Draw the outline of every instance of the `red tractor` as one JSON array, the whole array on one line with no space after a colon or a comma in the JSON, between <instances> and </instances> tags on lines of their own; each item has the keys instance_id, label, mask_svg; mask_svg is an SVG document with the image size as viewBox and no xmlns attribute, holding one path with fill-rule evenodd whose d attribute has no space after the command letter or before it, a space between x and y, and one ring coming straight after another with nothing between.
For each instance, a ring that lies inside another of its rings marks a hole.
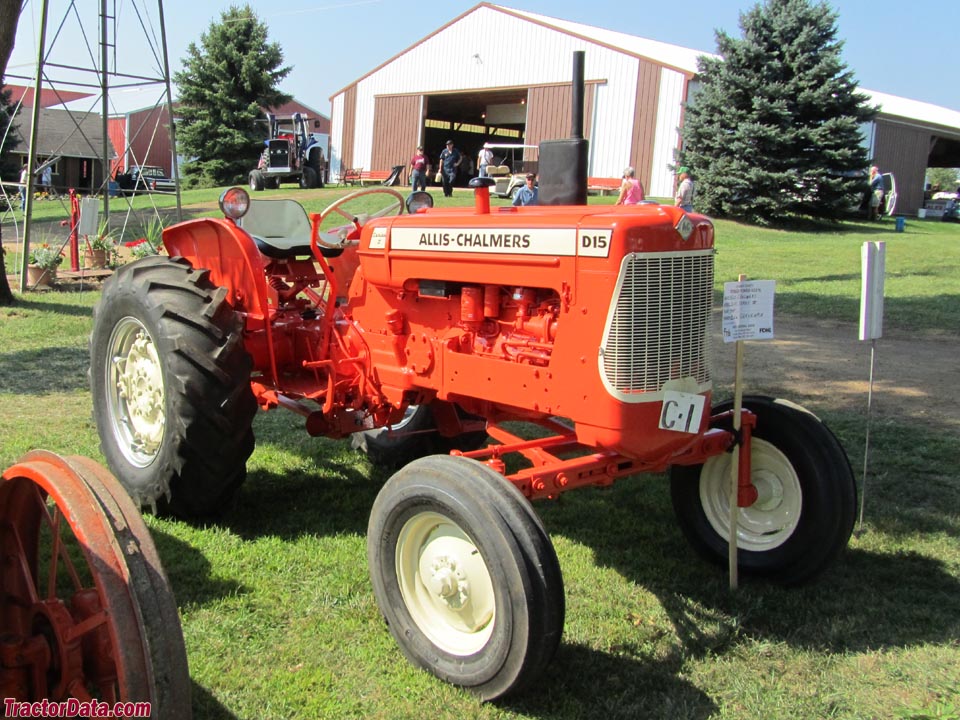
<instances>
[{"instance_id":1,"label":"red tractor","mask_svg":"<svg viewBox=\"0 0 960 720\"><path fill-rule=\"evenodd\" d=\"M837 439L814 415L791 403L764 397L745 397L737 433L730 402L711 407L709 344L714 283L714 229L708 218L661 205L489 207L489 178L477 178L474 208L435 209L425 195L413 195L410 209L393 189L373 188L353 193L310 218L293 200L251 200L242 188L228 190L220 201L225 218L188 220L163 232L167 253L125 265L105 284L91 339L91 381L102 448L113 472L137 502L189 517L220 511L241 485L254 440L251 424L257 409L285 408L303 416L308 434L352 439L376 462L406 463L385 483L371 511L367 555L375 594L392 633L409 660L490 700L521 687L543 671L561 640L565 596L557 556L530 502L586 486L605 486L624 476L669 470L673 504L682 529L700 554L723 564L730 534L730 468L734 452L740 461L737 534L741 572L792 584L812 579L846 546L854 523L856 492L850 465ZM515 419L544 428L534 439L511 432ZM382 206L364 216L348 207L376 201Z\"/></svg>"}]
</instances>

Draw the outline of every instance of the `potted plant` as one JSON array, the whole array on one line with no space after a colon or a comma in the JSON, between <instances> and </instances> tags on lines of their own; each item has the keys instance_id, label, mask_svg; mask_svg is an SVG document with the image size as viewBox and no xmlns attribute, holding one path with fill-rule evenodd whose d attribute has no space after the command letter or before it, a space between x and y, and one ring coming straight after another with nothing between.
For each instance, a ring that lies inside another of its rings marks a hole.
<instances>
[{"instance_id":1,"label":"potted plant","mask_svg":"<svg viewBox=\"0 0 960 720\"><path fill-rule=\"evenodd\" d=\"M53 247L48 243L43 243L31 249L28 260L27 277L28 283L31 287L48 286L56 279L56 271L63 259L59 249Z\"/></svg>"},{"instance_id":2,"label":"potted plant","mask_svg":"<svg viewBox=\"0 0 960 720\"><path fill-rule=\"evenodd\" d=\"M112 236L108 234L88 238L84 252L84 267L92 269L100 269L108 266L116 252L116 246Z\"/></svg>"}]
</instances>

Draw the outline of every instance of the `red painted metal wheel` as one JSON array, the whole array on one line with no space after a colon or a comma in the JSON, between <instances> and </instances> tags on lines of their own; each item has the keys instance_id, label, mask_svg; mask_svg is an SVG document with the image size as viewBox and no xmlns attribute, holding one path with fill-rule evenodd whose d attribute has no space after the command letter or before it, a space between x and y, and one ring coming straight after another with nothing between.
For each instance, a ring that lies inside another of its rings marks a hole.
<instances>
[{"instance_id":1,"label":"red painted metal wheel","mask_svg":"<svg viewBox=\"0 0 960 720\"><path fill-rule=\"evenodd\" d=\"M3 473L0 485L0 696L25 701L48 701L150 702L153 718L190 718L190 683L181 628L174 599L149 532L123 487L103 468L88 458L59 456L43 451L31 452Z\"/></svg>"}]
</instances>

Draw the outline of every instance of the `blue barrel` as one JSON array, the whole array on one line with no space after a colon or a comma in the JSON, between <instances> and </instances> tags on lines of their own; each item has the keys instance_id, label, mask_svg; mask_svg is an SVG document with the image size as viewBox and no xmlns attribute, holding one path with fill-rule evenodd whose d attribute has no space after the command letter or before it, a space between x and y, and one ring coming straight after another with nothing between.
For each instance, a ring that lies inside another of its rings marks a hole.
<instances>
[{"instance_id":1,"label":"blue barrel","mask_svg":"<svg viewBox=\"0 0 960 720\"><path fill-rule=\"evenodd\" d=\"M899 217L896 217L896 232L904 232L905 228L906 220L903 216Z\"/></svg>"}]
</instances>

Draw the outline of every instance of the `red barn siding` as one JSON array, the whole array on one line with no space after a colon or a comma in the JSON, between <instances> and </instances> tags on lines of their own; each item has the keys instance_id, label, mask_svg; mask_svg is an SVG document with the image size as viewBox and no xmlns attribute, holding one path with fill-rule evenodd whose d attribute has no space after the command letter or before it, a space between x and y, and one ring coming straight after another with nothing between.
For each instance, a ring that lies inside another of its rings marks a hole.
<instances>
[{"instance_id":1,"label":"red barn siding","mask_svg":"<svg viewBox=\"0 0 960 720\"><path fill-rule=\"evenodd\" d=\"M126 161L127 168L133 165L154 165L162 167L168 174L172 173L173 157L169 129L167 106L163 105L134 112L128 114L129 130L129 148Z\"/></svg>"},{"instance_id":2,"label":"red barn siding","mask_svg":"<svg viewBox=\"0 0 960 720\"><path fill-rule=\"evenodd\" d=\"M915 214L918 209L923 206L923 192L925 175L931 140L930 130L906 125L878 118L876 125L874 164L878 166L882 172L892 172L896 178L898 199L895 214Z\"/></svg>"},{"instance_id":3,"label":"red barn siding","mask_svg":"<svg viewBox=\"0 0 960 720\"><path fill-rule=\"evenodd\" d=\"M572 84L565 84L531 87L528 92L528 108L524 144L537 145L544 140L569 138L571 134L571 122ZM586 84L584 96L584 136L589 138L592 121L593 103L595 83Z\"/></svg>"},{"instance_id":4,"label":"red barn siding","mask_svg":"<svg viewBox=\"0 0 960 720\"><path fill-rule=\"evenodd\" d=\"M371 159L371 170L388 170L397 165L405 165L413 154L418 143L423 120L421 116L422 98L418 93L413 95L383 96L375 97L374 138Z\"/></svg>"},{"instance_id":5,"label":"red barn siding","mask_svg":"<svg viewBox=\"0 0 960 720\"><path fill-rule=\"evenodd\" d=\"M661 66L644 60L639 60L636 96L634 111L634 125L630 153L630 164L635 168L637 176L645 188L651 188L651 183L658 107Z\"/></svg>"},{"instance_id":6,"label":"red barn siding","mask_svg":"<svg viewBox=\"0 0 960 720\"><path fill-rule=\"evenodd\" d=\"M342 146L340 150L342 170L354 167L353 159L356 116L357 89L355 84L344 90L343 111L343 117Z\"/></svg>"},{"instance_id":7,"label":"red barn siding","mask_svg":"<svg viewBox=\"0 0 960 720\"><path fill-rule=\"evenodd\" d=\"M108 119L108 135L111 143L116 151L114 158L111 162L110 176L113 177L118 171L122 172L124 169L124 158L123 153L126 147L126 117L114 117Z\"/></svg>"}]
</instances>

